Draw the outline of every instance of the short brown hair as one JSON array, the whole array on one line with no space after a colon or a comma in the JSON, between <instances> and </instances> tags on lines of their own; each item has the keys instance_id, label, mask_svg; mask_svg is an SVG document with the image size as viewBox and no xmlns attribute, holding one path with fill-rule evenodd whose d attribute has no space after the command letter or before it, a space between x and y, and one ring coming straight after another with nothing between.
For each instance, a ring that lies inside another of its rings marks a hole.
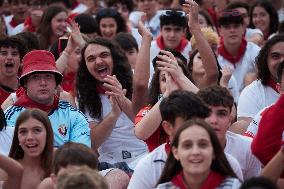
<instances>
[{"instance_id":1,"label":"short brown hair","mask_svg":"<svg viewBox=\"0 0 284 189\"><path fill-rule=\"evenodd\" d=\"M215 86L210 86L206 88L202 89L198 92L199 97L203 100L204 103L210 106L222 106L227 107L231 109L234 103L234 99L228 90L224 87L222 87L218 85L213 85Z\"/></svg>"},{"instance_id":2,"label":"short brown hair","mask_svg":"<svg viewBox=\"0 0 284 189\"><path fill-rule=\"evenodd\" d=\"M84 189L92 189L96 188L101 189L108 189L108 186L106 182L102 176L96 171L86 166L81 166L73 168L70 172L70 170L66 170L59 174L57 178L57 182L56 189L79 189L77 188Z\"/></svg>"}]
</instances>

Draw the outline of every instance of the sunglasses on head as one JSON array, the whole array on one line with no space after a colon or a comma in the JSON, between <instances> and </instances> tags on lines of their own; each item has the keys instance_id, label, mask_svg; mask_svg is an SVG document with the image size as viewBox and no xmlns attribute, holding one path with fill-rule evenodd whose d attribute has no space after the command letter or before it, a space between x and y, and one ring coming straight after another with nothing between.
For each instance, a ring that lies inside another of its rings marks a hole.
<instances>
[{"instance_id":1,"label":"sunglasses on head","mask_svg":"<svg viewBox=\"0 0 284 189\"><path fill-rule=\"evenodd\" d=\"M174 16L185 17L186 15L187 14L183 11L180 11L176 10L178 11L174 10L165 10L162 15L167 16Z\"/></svg>"},{"instance_id":2,"label":"sunglasses on head","mask_svg":"<svg viewBox=\"0 0 284 189\"><path fill-rule=\"evenodd\" d=\"M242 16L242 14L238 11L234 10L236 11L223 12L221 13L221 17L233 17Z\"/></svg>"}]
</instances>

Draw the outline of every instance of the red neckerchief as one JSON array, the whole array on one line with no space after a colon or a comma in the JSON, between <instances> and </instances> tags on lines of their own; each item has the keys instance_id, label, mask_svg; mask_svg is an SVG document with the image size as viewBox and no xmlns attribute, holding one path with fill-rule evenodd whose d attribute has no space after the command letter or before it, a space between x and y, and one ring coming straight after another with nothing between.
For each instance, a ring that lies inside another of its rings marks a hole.
<instances>
[{"instance_id":1,"label":"red neckerchief","mask_svg":"<svg viewBox=\"0 0 284 189\"><path fill-rule=\"evenodd\" d=\"M188 43L187 39L183 37L181 40L181 41L178 46L178 47L174 49L174 50L178 52L182 52ZM162 50L164 50L166 48L163 40L162 35L158 36L156 40L157 42L158 47Z\"/></svg>"},{"instance_id":2,"label":"red neckerchief","mask_svg":"<svg viewBox=\"0 0 284 189\"><path fill-rule=\"evenodd\" d=\"M46 105L40 104L36 102L29 98L25 91L17 100L14 105L16 106L20 106L26 108L26 109L31 108L37 108L42 110L48 113L52 110L58 108L59 100L59 99L55 94L54 99L54 101L52 105Z\"/></svg>"},{"instance_id":3,"label":"red neckerchief","mask_svg":"<svg viewBox=\"0 0 284 189\"><path fill-rule=\"evenodd\" d=\"M36 32L36 30L35 26L33 26L31 17L29 15L25 20L24 24L25 28L26 26L29 32Z\"/></svg>"},{"instance_id":4,"label":"red neckerchief","mask_svg":"<svg viewBox=\"0 0 284 189\"><path fill-rule=\"evenodd\" d=\"M168 155L169 155L170 151L171 151L171 147L169 142L168 141L165 145L165 150Z\"/></svg>"},{"instance_id":5,"label":"red neckerchief","mask_svg":"<svg viewBox=\"0 0 284 189\"><path fill-rule=\"evenodd\" d=\"M71 7L72 10L76 8L79 4L78 2L75 2Z\"/></svg>"},{"instance_id":6,"label":"red neckerchief","mask_svg":"<svg viewBox=\"0 0 284 189\"><path fill-rule=\"evenodd\" d=\"M218 49L218 53L221 55L227 60L235 66L233 67L237 66L235 64L242 58L246 51L247 42L243 36L241 43L240 48L239 46L238 54L236 56L232 56L226 49L225 47L223 38L221 38L220 43L220 45Z\"/></svg>"},{"instance_id":7,"label":"red neckerchief","mask_svg":"<svg viewBox=\"0 0 284 189\"><path fill-rule=\"evenodd\" d=\"M277 83L271 78L269 78L267 84L267 85L277 92L278 94L279 92L276 87L277 85Z\"/></svg>"},{"instance_id":8,"label":"red neckerchief","mask_svg":"<svg viewBox=\"0 0 284 189\"><path fill-rule=\"evenodd\" d=\"M103 94L105 94L106 90L102 87L99 85L97 85L96 88L98 93Z\"/></svg>"},{"instance_id":9,"label":"red neckerchief","mask_svg":"<svg viewBox=\"0 0 284 189\"><path fill-rule=\"evenodd\" d=\"M224 178L224 176L220 175L220 174L213 171L210 171L210 172L207 178L202 185L200 189L213 189L217 187L223 182ZM183 180L183 174L181 171L180 173L173 177L173 179L171 181L174 185L179 187L181 189L187 189L187 188Z\"/></svg>"},{"instance_id":10,"label":"red neckerchief","mask_svg":"<svg viewBox=\"0 0 284 189\"><path fill-rule=\"evenodd\" d=\"M75 79L76 73L74 72L70 72L66 74L64 74L62 84L61 82L61 87L62 87L64 91L70 92L74 93L75 89Z\"/></svg>"},{"instance_id":11,"label":"red neckerchief","mask_svg":"<svg viewBox=\"0 0 284 189\"><path fill-rule=\"evenodd\" d=\"M14 15L9 23L14 29L17 25L18 25L14 18Z\"/></svg>"}]
</instances>

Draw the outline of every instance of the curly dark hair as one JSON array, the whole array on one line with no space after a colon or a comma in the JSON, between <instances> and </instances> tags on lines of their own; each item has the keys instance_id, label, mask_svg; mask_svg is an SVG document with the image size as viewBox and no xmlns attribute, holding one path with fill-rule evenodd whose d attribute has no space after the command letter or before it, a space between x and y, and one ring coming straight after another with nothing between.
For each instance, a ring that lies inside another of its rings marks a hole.
<instances>
[{"instance_id":1,"label":"curly dark hair","mask_svg":"<svg viewBox=\"0 0 284 189\"><path fill-rule=\"evenodd\" d=\"M234 103L234 99L227 88L217 85L212 85L214 86L210 86L204 89L201 89L198 93L199 97L203 100L203 102L209 106L222 106L230 109L230 111Z\"/></svg>"},{"instance_id":2,"label":"curly dark hair","mask_svg":"<svg viewBox=\"0 0 284 189\"><path fill-rule=\"evenodd\" d=\"M278 34L280 35L276 35L270 39L266 41L265 45L263 46L258 55L256 58L256 64L258 71L258 79L260 79L262 84L267 85L269 77L270 79L271 74L268 67L268 58L270 50L274 45L280 42L284 42L284 34Z\"/></svg>"},{"instance_id":3,"label":"curly dark hair","mask_svg":"<svg viewBox=\"0 0 284 189\"><path fill-rule=\"evenodd\" d=\"M113 73L121 84L123 88L127 90L126 97L131 99L133 90L132 85L132 77L133 75L130 64L128 62L127 58L119 46L115 43L107 39L99 37L88 42L82 50L81 54L82 58L79 64L79 68L78 68L76 85L78 97L79 107L81 111L85 112L86 110L90 112L90 116L94 118L100 118L102 111L102 105L100 97L96 87L101 83L91 75L87 68L86 63L85 56L85 51L88 46L94 44L100 45L106 47L110 50L113 62Z\"/></svg>"}]
</instances>

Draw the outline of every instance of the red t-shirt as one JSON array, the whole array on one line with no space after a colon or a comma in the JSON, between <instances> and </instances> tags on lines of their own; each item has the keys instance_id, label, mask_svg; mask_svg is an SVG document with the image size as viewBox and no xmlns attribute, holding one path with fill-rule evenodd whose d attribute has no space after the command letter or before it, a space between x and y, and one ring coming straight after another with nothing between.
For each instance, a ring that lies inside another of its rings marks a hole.
<instances>
[{"instance_id":1,"label":"red t-shirt","mask_svg":"<svg viewBox=\"0 0 284 189\"><path fill-rule=\"evenodd\" d=\"M282 135L284 128L284 95L281 95L277 102L268 108L263 112L262 117L260 121L258 131L255 137L254 138L251 146L253 154L265 165L271 160L276 153L280 150L282 142ZM281 178L284 178L284 172L282 172Z\"/></svg>"}]
</instances>

